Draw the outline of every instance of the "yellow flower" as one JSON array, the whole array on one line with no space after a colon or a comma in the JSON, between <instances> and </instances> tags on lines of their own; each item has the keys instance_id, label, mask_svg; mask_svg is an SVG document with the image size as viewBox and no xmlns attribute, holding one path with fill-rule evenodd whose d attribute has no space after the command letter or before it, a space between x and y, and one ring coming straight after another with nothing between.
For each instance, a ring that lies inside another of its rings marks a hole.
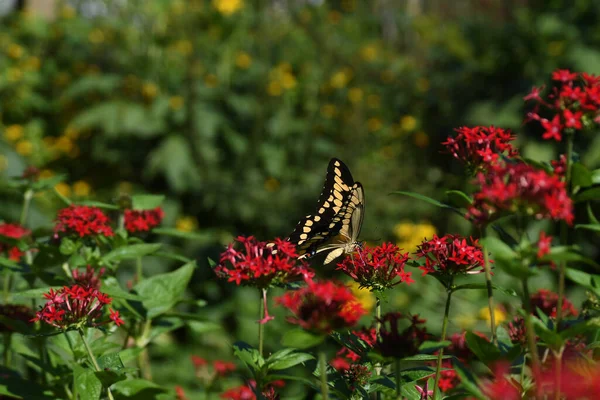
<instances>
[{"instance_id":1,"label":"yellow flower","mask_svg":"<svg viewBox=\"0 0 600 400\"><path fill-rule=\"evenodd\" d=\"M291 89L295 87L296 85L296 79L292 73L288 72L285 72L281 78L281 85L282 85L284 89Z\"/></svg>"},{"instance_id":2,"label":"yellow flower","mask_svg":"<svg viewBox=\"0 0 600 400\"><path fill-rule=\"evenodd\" d=\"M64 182L59 182L61 183L56 184L54 188L58 193L65 197L70 197L71 193L71 189L69 185L68 184Z\"/></svg>"},{"instance_id":3,"label":"yellow flower","mask_svg":"<svg viewBox=\"0 0 600 400\"><path fill-rule=\"evenodd\" d=\"M375 109L380 107L381 101L381 99L379 95L372 94L367 97L367 105L371 108Z\"/></svg>"},{"instance_id":4,"label":"yellow flower","mask_svg":"<svg viewBox=\"0 0 600 400\"><path fill-rule=\"evenodd\" d=\"M54 148L59 151L65 153L69 153L73 148L73 141L69 138L65 136L61 136L56 139L56 140L54 144Z\"/></svg>"},{"instance_id":5,"label":"yellow flower","mask_svg":"<svg viewBox=\"0 0 600 400\"><path fill-rule=\"evenodd\" d=\"M343 88L347 85L350 79L351 74L349 69L343 69L334 73L331 78L330 81L331 86L338 89Z\"/></svg>"},{"instance_id":6,"label":"yellow flower","mask_svg":"<svg viewBox=\"0 0 600 400\"><path fill-rule=\"evenodd\" d=\"M407 115L401 118L400 122L400 126L402 130L407 131L413 131L417 125L417 121L413 116Z\"/></svg>"},{"instance_id":7,"label":"yellow flower","mask_svg":"<svg viewBox=\"0 0 600 400\"><path fill-rule=\"evenodd\" d=\"M155 97L158 93L158 87L156 84L149 82L143 84L142 89L142 93L145 97L150 98L150 99Z\"/></svg>"},{"instance_id":8,"label":"yellow flower","mask_svg":"<svg viewBox=\"0 0 600 400\"><path fill-rule=\"evenodd\" d=\"M331 104L325 104L321 107L320 111L322 115L326 118L330 119L334 117L337 113L337 109L335 105Z\"/></svg>"},{"instance_id":9,"label":"yellow flower","mask_svg":"<svg viewBox=\"0 0 600 400\"><path fill-rule=\"evenodd\" d=\"M8 160L6 156L0 154L0 171L3 171L7 169L8 165Z\"/></svg>"},{"instance_id":10,"label":"yellow flower","mask_svg":"<svg viewBox=\"0 0 600 400\"><path fill-rule=\"evenodd\" d=\"M20 125L14 124L6 127L4 131L4 137L9 141L13 142L18 140L23 137L24 131L23 127Z\"/></svg>"},{"instance_id":11,"label":"yellow flower","mask_svg":"<svg viewBox=\"0 0 600 400\"><path fill-rule=\"evenodd\" d=\"M23 74L21 70L17 68L11 67L6 70L7 80L10 82L15 82L20 80Z\"/></svg>"},{"instance_id":12,"label":"yellow flower","mask_svg":"<svg viewBox=\"0 0 600 400\"><path fill-rule=\"evenodd\" d=\"M81 180L80 180L73 183L72 188L75 195L75 196L80 197L85 197L89 196L91 191L91 187L90 184L85 181Z\"/></svg>"},{"instance_id":13,"label":"yellow flower","mask_svg":"<svg viewBox=\"0 0 600 400\"><path fill-rule=\"evenodd\" d=\"M375 61L378 57L378 50L376 46L371 44L372 45L367 45L363 47L360 51L360 55L362 59L368 62L372 62Z\"/></svg>"},{"instance_id":14,"label":"yellow flower","mask_svg":"<svg viewBox=\"0 0 600 400\"><path fill-rule=\"evenodd\" d=\"M17 143L15 149L17 153L23 156L28 156L32 154L33 152L33 144L28 140L22 140L18 142Z\"/></svg>"},{"instance_id":15,"label":"yellow flower","mask_svg":"<svg viewBox=\"0 0 600 400\"><path fill-rule=\"evenodd\" d=\"M428 146L429 144L429 137L425 132L421 131L418 132L414 134L414 142L417 147L424 148Z\"/></svg>"},{"instance_id":16,"label":"yellow flower","mask_svg":"<svg viewBox=\"0 0 600 400\"><path fill-rule=\"evenodd\" d=\"M375 117L373 117L368 119L367 123L367 127L370 132L374 132L379 131L382 127L383 126L382 122L379 118Z\"/></svg>"},{"instance_id":17,"label":"yellow flower","mask_svg":"<svg viewBox=\"0 0 600 400\"><path fill-rule=\"evenodd\" d=\"M236 56L235 63L238 68L243 69L248 69L252 63L252 59L250 55L248 53L241 51L243 52L239 52Z\"/></svg>"},{"instance_id":18,"label":"yellow flower","mask_svg":"<svg viewBox=\"0 0 600 400\"><path fill-rule=\"evenodd\" d=\"M187 232L191 232L197 229L198 225L197 219L195 217L191 216L182 216L177 219L176 224L176 229L180 231Z\"/></svg>"},{"instance_id":19,"label":"yellow flower","mask_svg":"<svg viewBox=\"0 0 600 400\"><path fill-rule=\"evenodd\" d=\"M191 41L187 40L180 40L175 43L175 50L181 54L184 55L188 55L192 53L193 49L193 45Z\"/></svg>"},{"instance_id":20,"label":"yellow flower","mask_svg":"<svg viewBox=\"0 0 600 400\"><path fill-rule=\"evenodd\" d=\"M184 98L181 96L173 96L169 98L169 107L174 110L178 110L182 108L184 104Z\"/></svg>"},{"instance_id":21,"label":"yellow flower","mask_svg":"<svg viewBox=\"0 0 600 400\"><path fill-rule=\"evenodd\" d=\"M80 131L77 129L71 126L68 126L63 133L65 137L72 139L77 139L80 135Z\"/></svg>"},{"instance_id":22,"label":"yellow flower","mask_svg":"<svg viewBox=\"0 0 600 400\"><path fill-rule=\"evenodd\" d=\"M435 227L429 223L425 222L415 224L409 221L403 221L394 226L394 233L398 239L397 245L406 251L414 251L421 242L426 238L431 238L436 232Z\"/></svg>"},{"instance_id":23,"label":"yellow flower","mask_svg":"<svg viewBox=\"0 0 600 400\"><path fill-rule=\"evenodd\" d=\"M103 31L97 28L94 28L88 35L88 39L90 43L95 44L99 44L103 42L105 38Z\"/></svg>"},{"instance_id":24,"label":"yellow flower","mask_svg":"<svg viewBox=\"0 0 600 400\"><path fill-rule=\"evenodd\" d=\"M74 17L76 13L75 9L73 7L69 6L63 6L61 10L61 17L64 19L70 19Z\"/></svg>"},{"instance_id":25,"label":"yellow flower","mask_svg":"<svg viewBox=\"0 0 600 400\"><path fill-rule=\"evenodd\" d=\"M494 309L495 322L496 326L504 322L507 318L506 312L503 308L496 306ZM479 319L485 321L490 325L491 317L489 311L489 307L484 307L480 309L478 316Z\"/></svg>"},{"instance_id":26,"label":"yellow flower","mask_svg":"<svg viewBox=\"0 0 600 400\"><path fill-rule=\"evenodd\" d=\"M44 169L40 171L39 178L42 179L47 179L55 175L53 171L49 169Z\"/></svg>"},{"instance_id":27,"label":"yellow flower","mask_svg":"<svg viewBox=\"0 0 600 400\"><path fill-rule=\"evenodd\" d=\"M207 74L204 78L204 82L207 87L212 88L218 86L219 82L217 76L213 74Z\"/></svg>"},{"instance_id":28,"label":"yellow flower","mask_svg":"<svg viewBox=\"0 0 600 400\"><path fill-rule=\"evenodd\" d=\"M270 191L268 192L273 192L278 190L280 186L280 182L276 179L272 177L268 177L270 178L266 179L264 184L265 190Z\"/></svg>"},{"instance_id":29,"label":"yellow flower","mask_svg":"<svg viewBox=\"0 0 600 400\"><path fill-rule=\"evenodd\" d=\"M269 95L274 96L274 97L279 96L282 94L283 90L280 83L276 81L270 81L267 87L267 91Z\"/></svg>"},{"instance_id":30,"label":"yellow flower","mask_svg":"<svg viewBox=\"0 0 600 400\"><path fill-rule=\"evenodd\" d=\"M359 284L354 281L349 281L347 284L353 294L366 311L369 312L373 310L376 300L374 294L367 289L363 288L359 288Z\"/></svg>"},{"instance_id":31,"label":"yellow flower","mask_svg":"<svg viewBox=\"0 0 600 400\"><path fill-rule=\"evenodd\" d=\"M237 11L243 7L243 0L213 0L212 2L213 6L217 11L223 15L229 16Z\"/></svg>"},{"instance_id":32,"label":"yellow flower","mask_svg":"<svg viewBox=\"0 0 600 400\"><path fill-rule=\"evenodd\" d=\"M352 103L356 104L362 101L363 97L363 90L355 87L356 88L350 88L348 91L348 98Z\"/></svg>"},{"instance_id":33,"label":"yellow flower","mask_svg":"<svg viewBox=\"0 0 600 400\"><path fill-rule=\"evenodd\" d=\"M22 57L23 53L23 49L20 45L12 43L8 48L7 52L9 56L10 57L14 59L18 59Z\"/></svg>"},{"instance_id":34,"label":"yellow flower","mask_svg":"<svg viewBox=\"0 0 600 400\"><path fill-rule=\"evenodd\" d=\"M461 314L456 317L455 321L458 327L462 330L466 330L470 329L475 325L477 321L476 320L472 314Z\"/></svg>"},{"instance_id":35,"label":"yellow flower","mask_svg":"<svg viewBox=\"0 0 600 400\"><path fill-rule=\"evenodd\" d=\"M25 69L35 71L39 70L41 63L39 58L34 56L32 56L27 59L24 65Z\"/></svg>"}]
</instances>

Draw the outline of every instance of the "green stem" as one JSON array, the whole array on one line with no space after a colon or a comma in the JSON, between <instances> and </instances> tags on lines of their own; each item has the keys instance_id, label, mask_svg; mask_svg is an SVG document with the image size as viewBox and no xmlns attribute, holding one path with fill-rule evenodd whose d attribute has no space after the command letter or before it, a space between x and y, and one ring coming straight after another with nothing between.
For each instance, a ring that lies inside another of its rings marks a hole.
<instances>
[{"instance_id":1,"label":"green stem","mask_svg":"<svg viewBox=\"0 0 600 400\"><path fill-rule=\"evenodd\" d=\"M8 369L10 369L11 359L11 346L12 332L4 332L4 346L3 361L3 365Z\"/></svg>"},{"instance_id":2,"label":"green stem","mask_svg":"<svg viewBox=\"0 0 600 400\"><path fill-rule=\"evenodd\" d=\"M327 369L327 363L326 354L323 348L319 352L319 368L321 380L321 400L328 400L328 392Z\"/></svg>"},{"instance_id":3,"label":"green stem","mask_svg":"<svg viewBox=\"0 0 600 400\"><path fill-rule=\"evenodd\" d=\"M97 372L101 371L100 367L85 337L85 335L81 327L78 331L85 348L89 358L93 365L95 370ZM107 392L109 400L114 400L111 390L107 387Z\"/></svg>"},{"instance_id":4,"label":"green stem","mask_svg":"<svg viewBox=\"0 0 600 400\"><path fill-rule=\"evenodd\" d=\"M446 335L449 318L449 314L451 299L453 288L453 278L451 278L447 288L447 298L446 300L444 316L442 328L441 339L439 340L443 341L446 339ZM435 377L434 389L433 398L436 399L438 395L439 387L439 381L441 376L441 372L443 357L443 347L439 351L437 361Z\"/></svg>"},{"instance_id":5,"label":"green stem","mask_svg":"<svg viewBox=\"0 0 600 400\"><path fill-rule=\"evenodd\" d=\"M142 259L141 257L137 257L136 260L136 282L139 283L143 278L143 268Z\"/></svg>"},{"instance_id":6,"label":"green stem","mask_svg":"<svg viewBox=\"0 0 600 400\"><path fill-rule=\"evenodd\" d=\"M490 318L491 338L493 343L497 345L496 329L495 316L495 311L493 295L492 276L491 272L491 268L489 260L489 255L486 247L484 244L483 248L484 260L484 267L486 283L488 299L488 305Z\"/></svg>"},{"instance_id":7,"label":"green stem","mask_svg":"<svg viewBox=\"0 0 600 400\"><path fill-rule=\"evenodd\" d=\"M531 319L532 314L531 307L530 297L527 278L522 281L523 291L523 306L526 311L525 318L526 334L532 365L532 369L535 377L539 377L540 368L539 355L538 357L535 335L535 333Z\"/></svg>"},{"instance_id":8,"label":"green stem","mask_svg":"<svg viewBox=\"0 0 600 400\"><path fill-rule=\"evenodd\" d=\"M140 337L135 343L144 349L139 353L138 358L138 366L140 370L141 377L147 380L152 380L152 372L150 362L150 358L148 348L147 346L149 341L148 338L149 337L152 324L152 320L148 319L144 322L142 333Z\"/></svg>"},{"instance_id":9,"label":"green stem","mask_svg":"<svg viewBox=\"0 0 600 400\"><path fill-rule=\"evenodd\" d=\"M28 189L24 194L24 201L21 213L20 220L20 225L24 226L26 223L32 197L33 197L33 193L34 193L32 189Z\"/></svg>"},{"instance_id":10,"label":"green stem","mask_svg":"<svg viewBox=\"0 0 600 400\"><path fill-rule=\"evenodd\" d=\"M259 311L258 332L258 336L259 354L263 357L264 339L264 325L262 322L265 317L265 308L264 299L266 296L266 291L263 289L259 291L260 296L259 301Z\"/></svg>"},{"instance_id":11,"label":"green stem","mask_svg":"<svg viewBox=\"0 0 600 400\"><path fill-rule=\"evenodd\" d=\"M402 383L401 370L401 362L400 358L396 358L395 361L395 369L396 377L395 375L396 381L396 399L401 400Z\"/></svg>"},{"instance_id":12,"label":"green stem","mask_svg":"<svg viewBox=\"0 0 600 400\"><path fill-rule=\"evenodd\" d=\"M379 296L376 296L376 322L375 326L376 332L376 341L378 342L380 339L381 321L380 323L381 315L381 300ZM376 375L381 375L382 367L382 365L379 361L375 366ZM381 399L381 392L377 390L376 394L376 398L377 400Z\"/></svg>"}]
</instances>

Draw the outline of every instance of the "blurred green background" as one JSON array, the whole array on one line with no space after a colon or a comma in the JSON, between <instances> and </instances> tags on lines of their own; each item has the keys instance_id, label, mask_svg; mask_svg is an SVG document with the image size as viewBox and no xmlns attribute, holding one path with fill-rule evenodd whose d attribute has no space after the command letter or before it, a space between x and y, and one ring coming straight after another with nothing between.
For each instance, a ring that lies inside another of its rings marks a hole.
<instances>
[{"instance_id":1,"label":"blurred green background","mask_svg":"<svg viewBox=\"0 0 600 400\"><path fill-rule=\"evenodd\" d=\"M163 193L167 195L165 225L196 234L193 240L169 243L198 259L200 267L189 294L209 302L200 312L206 321L223 323L226 335L211 323L197 322L157 341L152 350L156 376L163 383L179 382L187 388L195 385L189 354L229 357L233 339L255 340L258 293L215 281L204 259L217 256L225 244L241 233L266 239L288 235L302 215L312 212L331 156L342 159L365 188L367 208L362 238L372 243L390 239L411 252L424 237L446 232L473 233L461 218L409 198L388 196L394 190L410 190L443 200L447 189L465 189L464 169L443 152L440 144L458 125L495 125L515 130L523 154L543 161L556 157L556 148L539 140L540 134L523 125L525 110L522 98L534 86L548 81L552 69L563 68L600 73L600 3L594 0L406 0L338 0L73 0L1 1L0 46L0 180L20 175L29 164L40 168L43 178L67 173L68 179L55 188L69 198L113 201L127 193ZM414 272L417 284L391 294L383 309L400 309L434 316L443 300L437 283ZM457 294L453 332L462 328L485 329L485 302L473 301L484 293ZM32 226L50 225L60 203L51 192L35 198ZM7 189L0 189L0 219L14 222L20 208L20 197ZM590 148L584 161L593 169L600 162L600 141L581 137L578 146ZM283 314L268 326L274 349L285 326ZM148 258L147 271L161 271L172 267ZM538 286L550 285L549 276L543 275ZM431 321L431 330L439 329L439 322ZM189 374L175 367L189 365Z\"/></svg>"}]
</instances>

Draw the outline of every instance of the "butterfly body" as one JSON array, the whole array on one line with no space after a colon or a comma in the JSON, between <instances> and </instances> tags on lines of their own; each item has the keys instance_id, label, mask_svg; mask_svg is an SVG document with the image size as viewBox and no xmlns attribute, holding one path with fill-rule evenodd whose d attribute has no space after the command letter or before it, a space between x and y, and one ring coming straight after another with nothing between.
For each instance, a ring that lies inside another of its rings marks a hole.
<instances>
[{"instance_id":1,"label":"butterfly body","mask_svg":"<svg viewBox=\"0 0 600 400\"><path fill-rule=\"evenodd\" d=\"M287 240L295 244L300 258L308 258L325 251L329 251L325 260L325 264L344 254L350 254L363 245L358 240L364 216L364 191L361 184L354 181L350 172L346 165L337 158L330 161L323 189L317 203L316 212L301 219L292 233Z\"/></svg>"}]
</instances>

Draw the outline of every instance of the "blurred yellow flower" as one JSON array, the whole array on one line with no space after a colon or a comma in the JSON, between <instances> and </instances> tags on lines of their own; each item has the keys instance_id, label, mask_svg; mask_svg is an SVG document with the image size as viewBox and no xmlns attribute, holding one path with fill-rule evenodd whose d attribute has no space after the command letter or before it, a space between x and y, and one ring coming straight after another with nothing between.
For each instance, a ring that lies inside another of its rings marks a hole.
<instances>
[{"instance_id":1,"label":"blurred yellow flower","mask_svg":"<svg viewBox=\"0 0 600 400\"><path fill-rule=\"evenodd\" d=\"M69 138L65 136L61 136L56 139L56 140L54 144L54 148L59 151L63 153L69 153L73 148L73 141Z\"/></svg>"},{"instance_id":2,"label":"blurred yellow flower","mask_svg":"<svg viewBox=\"0 0 600 400\"><path fill-rule=\"evenodd\" d=\"M455 317L455 322L458 327L462 330L467 330L472 328L477 322L476 318L472 315L474 314L461 314Z\"/></svg>"},{"instance_id":3,"label":"blurred yellow flower","mask_svg":"<svg viewBox=\"0 0 600 400\"><path fill-rule=\"evenodd\" d=\"M354 281L348 281L347 284L351 291L366 311L368 312L372 311L375 305L376 301L375 295L367 289L363 288L359 288L359 284Z\"/></svg>"},{"instance_id":4,"label":"blurred yellow flower","mask_svg":"<svg viewBox=\"0 0 600 400\"><path fill-rule=\"evenodd\" d=\"M197 229L198 225L198 222L196 218L192 216L182 216L177 219L175 226L176 225L177 230L185 232L191 232Z\"/></svg>"},{"instance_id":5,"label":"blurred yellow flower","mask_svg":"<svg viewBox=\"0 0 600 400\"><path fill-rule=\"evenodd\" d=\"M72 139L77 139L80 135L80 131L77 129L71 126L68 126L65 130L63 134L66 137Z\"/></svg>"},{"instance_id":6,"label":"blurred yellow flower","mask_svg":"<svg viewBox=\"0 0 600 400\"><path fill-rule=\"evenodd\" d=\"M494 308L495 323L496 325L500 324L505 321L506 321L507 317L506 311L502 307L496 306ZM485 321L490 325L491 319L490 313L489 311L489 307L484 307L480 309L478 316L479 319Z\"/></svg>"},{"instance_id":7,"label":"blurred yellow flower","mask_svg":"<svg viewBox=\"0 0 600 400\"><path fill-rule=\"evenodd\" d=\"M207 87L212 88L218 86L219 82L217 76L213 74L207 74L204 78L204 82Z\"/></svg>"},{"instance_id":8,"label":"blurred yellow flower","mask_svg":"<svg viewBox=\"0 0 600 400\"><path fill-rule=\"evenodd\" d=\"M33 144L28 140L22 140L18 142L17 143L15 149L17 153L23 156L28 156L32 154L33 152Z\"/></svg>"},{"instance_id":9,"label":"blurred yellow flower","mask_svg":"<svg viewBox=\"0 0 600 400\"><path fill-rule=\"evenodd\" d=\"M398 240L397 245L406 251L413 252L417 247L425 238L431 238L437 232L434 226L427 222L415 223L408 221L402 221L394 226L393 230Z\"/></svg>"},{"instance_id":10,"label":"blurred yellow flower","mask_svg":"<svg viewBox=\"0 0 600 400\"><path fill-rule=\"evenodd\" d=\"M417 147L423 148L428 147L430 141L429 137L425 132L421 131L418 132L414 134L414 142Z\"/></svg>"},{"instance_id":11,"label":"blurred yellow flower","mask_svg":"<svg viewBox=\"0 0 600 400\"><path fill-rule=\"evenodd\" d=\"M418 91L423 92L427 91L429 89L430 85L429 80L425 78L421 78L417 80L416 85Z\"/></svg>"},{"instance_id":12,"label":"blurred yellow flower","mask_svg":"<svg viewBox=\"0 0 600 400\"><path fill-rule=\"evenodd\" d=\"M184 55L188 55L192 53L193 49L193 45L191 41L189 40L178 40L175 44L175 50L181 54Z\"/></svg>"},{"instance_id":13,"label":"blurred yellow flower","mask_svg":"<svg viewBox=\"0 0 600 400\"><path fill-rule=\"evenodd\" d=\"M279 96L282 94L283 90L280 83L276 81L270 81L267 87L267 91L269 95L274 96Z\"/></svg>"},{"instance_id":14,"label":"blurred yellow flower","mask_svg":"<svg viewBox=\"0 0 600 400\"><path fill-rule=\"evenodd\" d=\"M234 13L243 7L243 0L213 0L212 3L214 8L220 13L224 15L228 16Z\"/></svg>"},{"instance_id":15,"label":"blurred yellow flower","mask_svg":"<svg viewBox=\"0 0 600 400\"><path fill-rule=\"evenodd\" d=\"M360 51L360 55L363 60L370 62L375 61L378 57L378 50L376 46L372 44L371 45L367 45L363 47Z\"/></svg>"},{"instance_id":16,"label":"blurred yellow flower","mask_svg":"<svg viewBox=\"0 0 600 400\"><path fill-rule=\"evenodd\" d=\"M58 193L65 197L70 197L71 193L71 189L69 185L68 184L64 182L59 182L61 183L56 184L54 188Z\"/></svg>"},{"instance_id":17,"label":"blurred yellow flower","mask_svg":"<svg viewBox=\"0 0 600 400\"><path fill-rule=\"evenodd\" d=\"M11 67L6 70L7 80L10 82L15 82L20 80L23 74L21 70L17 68Z\"/></svg>"},{"instance_id":18,"label":"blurred yellow flower","mask_svg":"<svg viewBox=\"0 0 600 400\"><path fill-rule=\"evenodd\" d=\"M52 136L46 136L42 138L42 142L44 146L47 150L52 151L54 150L54 147L56 142L56 138Z\"/></svg>"},{"instance_id":19,"label":"blurred yellow flower","mask_svg":"<svg viewBox=\"0 0 600 400\"><path fill-rule=\"evenodd\" d=\"M41 63L40 59L38 57L32 56L27 59L24 65L24 69L35 71L39 70Z\"/></svg>"},{"instance_id":20,"label":"blurred yellow flower","mask_svg":"<svg viewBox=\"0 0 600 400\"><path fill-rule=\"evenodd\" d=\"M382 128L383 124L381 120L377 117L373 117L368 119L367 123L367 127L370 132L374 132L378 131Z\"/></svg>"},{"instance_id":21,"label":"blurred yellow flower","mask_svg":"<svg viewBox=\"0 0 600 400\"><path fill-rule=\"evenodd\" d=\"M272 177L267 178L264 183L265 190L270 191L268 192L273 192L278 190L280 186L280 182L276 179Z\"/></svg>"},{"instance_id":22,"label":"blurred yellow flower","mask_svg":"<svg viewBox=\"0 0 600 400\"><path fill-rule=\"evenodd\" d=\"M40 171L39 178L42 179L47 179L55 175L53 171L49 169L44 169Z\"/></svg>"},{"instance_id":23,"label":"blurred yellow flower","mask_svg":"<svg viewBox=\"0 0 600 400\"><path fill-rule=\"evenodd\" d=\"M6 127L4 131L4 137L9 141L13 142L18 140L23 137L24 131L24 130L22 126L17 124L13 124Z\"/></svg>"},{"instance_id":24,"label":"blurred yellow flower","mask_svg":"<svg viewBox=\"0 0 600 400\"><path fill-rule=\"evenodd\" d=\"M120 195L127 194L131 194L133 191L133 186L130 182L126 181L120 181L117 186L117 191Z\"/></svg>"},{"instance_id":25,"label":"blurred yellow flower","mask_svg":"<svg viewBox=\"0 0 600 400\"><path fill-rule=\"evenodd\" d=\"M363 90L359 88L353 87L355 88L350 88L348 91L348 98L352 103L356 104L362 101L363 97Z\"/></svg>"},{"instance_id":26,"label":"blurred yellow flower","mask_svg":"<svg viewBox=\"0 0 600 400\"><path fill-rule=\"evenodd\" d=\"M0 154L0 171L4 171L8 166L8 160L6 156Z\"/></svg>"},{"instance_id":27,"label":"blurred yellow flower","mask_svg":"<svg viewBox=\"0 0 600 400\"><path fill-rule=\"evenodd\" d=\"M102 43L105 39L105 37L104 33L101 29L97 28L94 28L88 35L88 39L90 43L94 44L98 44Z\"/></svg>"},{"instance_id":28,"label":"blurred yellow flower","mask_svg":"<svg viewBox=\"0 0 600 400\"><path fill-rule=\"evenodd\" d=\"M14 59L18 59L22 57L23 53L23 49L20 45L16 44L12 43L14 44L9 45L7 50L7 54L12 58Z\"/></svg>"},{"instance_id":29,"label":"blurred yellow flower","mask_svg":"<svg viewBox=\"0 0 600 400\"><path fill-rule=\"evenodd\" d=\"M291 72L292 71L292 67L290 63L288 62L281 62L277 67L276 65L274 72L278 71L281 73Z\"/></svg>"},{"instance_id":30,"label":"blurred yellow flower","mask_svg":"<svg viewBox=\"0 0 600 400\"><path fill-rule=\"evenodd\" d=\"M184 13L186 9L186 5L185 5L184 1L180 0L175 0L171 2L171 8L174 14L179 15Z\"/></svg>"},{"instance_id":31,"label":"blurred yellow flower","mask_svg":"<svg viewBox=\"0 0 600 400\"><path fill-rule=\"evenodd\" d=\"M85 197L89 196L91 192L91 188L90 184L83 180L80 180L73 183L72 188L73 191L75 196L80 197Z\"/></svg>"},{"instance_id":32,"label":"blurred yellow flower","mask_svg":"<svg viewBox=\"0 0 600 400\"><path fill-rule=\"evenodd\" d=\"M335 105L331 104L324 104L320 109L321 114L326 118L330 119L334 117L337 113L337 109Z\"/></svg>"},{"instance_id":33,"label":"blurred yellow flower","mask_svg":"<svg viewBox=\"0 0 600 400\"><path fill-rule=\"evenodd\" d=\"M252 63L252 59L250 55L248 53L241 51L236 56L235 63L238 68L243 69L248 69Z\"/></svg>"},{"instance_id":34,"label":"blurred yellow flower","mask_svg":"<svg viewBox=\"0 0 600 400\"><path fill-rule=\"evenodd\" d=\"M150 98L150 99L155 97L158 93L158 87L155 83L147 82L142 85L142 93L145 97Z\"/></svg>"},{"instance_id":35,"label":"blurred yellow flower","mask_svg":"<svg viewBox=\"0 0 600 400\"><path fill-rule=\"evenodd\" d=\"M400 126L402 130L409 132L414 130L417 124L417 121L413 116L409 115L405 115L407 116L403 116L400 120Z\"/></svg>"},{"instance_id":36,"label":"blurred yellow flower","mask_svg":"<svg viewBox=\"0 0 600 400\"><path fill-rule=\"evenodd\" d=\"M284 89L291 89L295 87L296 85L296 79L292 73L288 72L284 73L281 79L281 85L282 85Z\"/></svg>"},{"instance_id":37,"label":"blurred yellow flower","mask_svg":"<svg viewBox=\"0 0 600 400\"><path fill-rule=\"evenodd\" d=\"M178 110L182 108L184 104L184 98L181 96L173 96L169 98L169 107L174 110Z\"/></svg>"},{"instance_id":38,"label":"blurred yellow flower","mask_svg":"<svg viewBox=\"0 0 600 400\"><path fill-rule=\"evenodd\" d=\"M343 88L347 85L351 77L351 72L349 69L345 68L343 69L338 71L333 74L330 80L330 82L331 86L338 89Z\"/></svg>"},{"instance_id":39,"label":"blurred yellow flower","mask_svg":"<svg viewBox=\"0 0 600 400\"><path fill-rule=\"evenodd\" d=\"M76 11L73 7L69 6L63 6L61 10L60 14L63 19L70 19L74 17L76 13Z\"/></svg>"},{"instance_id":40,"label":"blurred yellow flower","mask_svg":"<svg viewBox=\"0 0 600 400\"><path fill-rule=\"evenodd\" d=\"M367 105L371 108L375 109L380 107L381 103L381 99L379 95L372 94L367 97Z\"/></svg>"}]
</instances>

